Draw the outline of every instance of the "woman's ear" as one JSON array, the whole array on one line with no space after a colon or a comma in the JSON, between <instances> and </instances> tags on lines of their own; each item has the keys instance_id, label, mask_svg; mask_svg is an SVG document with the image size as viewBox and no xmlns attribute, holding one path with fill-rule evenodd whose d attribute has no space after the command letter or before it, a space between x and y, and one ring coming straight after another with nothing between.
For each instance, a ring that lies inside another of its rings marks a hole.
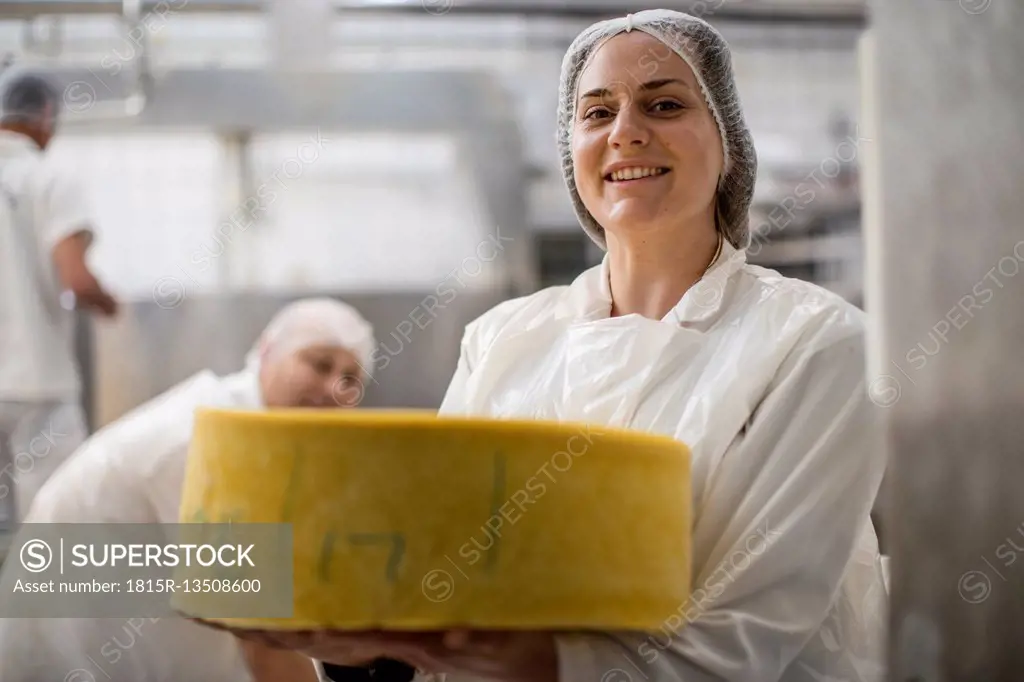
<instances>
[{"instance_id":1,"label":"woman's ear","mask_svg":"<svg viewBox=\"0 0 1024 682\"><path fill-rule=\"evenodd\" d=\"M261 364L265 361L269 353L271 345L266 338L261 338L258 345L258 356Z\"/></svg>"}]
</instances>

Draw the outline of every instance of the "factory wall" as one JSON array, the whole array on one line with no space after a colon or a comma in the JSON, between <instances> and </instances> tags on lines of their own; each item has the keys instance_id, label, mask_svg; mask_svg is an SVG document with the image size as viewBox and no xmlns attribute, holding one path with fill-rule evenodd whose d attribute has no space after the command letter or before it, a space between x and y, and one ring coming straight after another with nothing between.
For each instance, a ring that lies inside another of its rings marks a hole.
<instances>
[{"instance_id":1,"label":"factory wall","mask_svg":"<svg viewBox=\"0 0 1024 682\"><path fill-rule=\"evenodd\" d=\"M93 254L95 265L119 295L129 300L211 295L233 292L339 290L404 291L430 289L459 267L467 288L491 288L500 276L505 235L493 224L453 140L442 136L355 136L331 130L258 135L244 148L211 133L188 131L65 135L55 144L52 156L84 181L102 233ZM251 177L240 183L236 156L247 154Z\"/></svg>"},{"instance_id":2,"label":"factory wall","mask_svg":"<svg viewBox=\"0 0 1024 682\"><path fill-rule=\"evenodd\" d=\"M237 150L216 130L128 132L113 122L101 136L93 130L77 133L73 115L54 155L88 172L105 235L96 252L98 266L124 296L145 297L160 277L177 277L189 290L360 286L404 289L434 279L470 254L493 222L480 206L471 171L457 160L452 140L395 135L367 142L358 133L315 154L316 162L299 166L289 161L312 131L256 131L250 154L256 174L247 188L238 189ZM515 17L458 18L426 15L341 16L329 26L331 48L321 67L365 72L461 70L490 73L512 93L529 177L529 210L523 221L536 230L575 230L577 225L563 187L554 141L559 67L566 46L586 22L574 19ZM756 201L773 205L792 192L791 177L802 177L837 154L836 121L857 119L856 28L764 26L720 22L719 28L730 42L745 112L757 142L761 170ZM257 17L173 14L149 19L149 64L156 83L175 68L274 68L266 23ZM77 16L63 19L56 48L47 34L30 46L36 59L91 65L103 80L121 76L140 49L125 38L115 18ZM207 260L205 251L219 252L226 220L265 180L280 191L249 228L234 230L221 255ZM340 93L322 92L293 76L296 99L332 98ZM24 42L21 24L0 21L0 40L13 45ZM374 246L390 253L383 268L360 256ZM487 287L490 274L473 281ZM424 104L410 98L411 109Z\"/></svg>"},{"instance_id":3,"label":"factory wall","mask_svg":"<svg viewBox=\"0 0 1024 682\"><path fill-rule=\"evenodd\" d=\"M98 325L82 357L90 375L93 424L101 425L203 366L231 372L275 304L308 293L329 293L357 301L385 337L405 326L419 302L443 285L459 293L444 315L406 344L383 385L368 395L369 404L436 406L454 367L463 325L497 300L543 285L529 270L536 260L529 233L503 226L576 235L579 230L564 188L554 137L561 56L585 21L542 17L341 16L327 27L331 47L309 73L282 73L275 62L265 22L257 17L181 14L148 20L147 66L154 87L149 109L162 111L149 126L132 120L82 124L77 115L94 113L89 100L122 97L142 46L127 38L115 17L66 16L58 25L0 22L0 44L20 47L15 57L30 63L88 68L95 89L67 90L69 110L51 155L85 182L102 234L92 255L100 275L129 306L121 322ZM765 214L793 192L792 180L808 177L837 154L837 123L856 124L858 93L854 27L717 24L731 44L745 113L759 149L760 171L755 208ZM382 120L400 121L401 127L365 132L310 115L325 102L348 103L372 98ZM442 73L484 74L484 85L505 90L504 96L473 83L476 99L456 100L433 88ZM480 121L469 135L435 132L438 110L450 119L469 100ZM792 244L787 247L795 268L816 257L818 245ZM330 71L367 75L357 94L331 80ZM287 105L265 99L267 76L288 85L278 94ZM197 334L214 334L221 342L214 348L187 342ZM854 234L838 239L835 249L851 253ZM816 184L814 210L824 210L826 192ZM421 385L409 380L428 365L434 372ZM798 229L770 222L771 238ZM254 124L237 113L270 112ZM162 351L165 365L154 369L152 348ZM498 122L504 116L518 122L518 133ZM502 171L481 180L481 165Z\"/></svg>"}]
</instances>

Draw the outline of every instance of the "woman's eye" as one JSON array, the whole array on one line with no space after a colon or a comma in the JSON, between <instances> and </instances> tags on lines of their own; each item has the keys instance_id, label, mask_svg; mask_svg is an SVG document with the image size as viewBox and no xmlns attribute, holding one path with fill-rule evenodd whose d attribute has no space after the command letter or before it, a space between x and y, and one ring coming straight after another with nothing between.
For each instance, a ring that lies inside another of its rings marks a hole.
<instances>
[{"instance_id":1,"label":"woman's eye","mask_svg":"<svg viewBox=\"0 0 1024 682\"><path fill-rule=\"evenodd\" d=\"M330 362L322 361L318 361L313 364L315 370L318 374L325 375L330 374L332 369L332 365Z\"/></svg>"},{"instance_id":2,"label":"woman's eye","mask_svg":"<svg viewBox=\"0 0 1024 682\"><path fill-rule=\"evenodd\" d=\"M585 113L584 119L589 120L594 120L600 118L609 113L606 109L598 108L594 108Z\"/></svg>"},{"instance_id":3,"label":"woman's eye","mask_svg":"<svg viewBox=\"0 0 1024 682\"><path fill-rule=\"evenodd\" d=\"M657 102L652 105L652 108L661 112L678 110L683 108L682 105L677 102L668 100L662 100L664 101Z\"/></svg>"}]
</instances>

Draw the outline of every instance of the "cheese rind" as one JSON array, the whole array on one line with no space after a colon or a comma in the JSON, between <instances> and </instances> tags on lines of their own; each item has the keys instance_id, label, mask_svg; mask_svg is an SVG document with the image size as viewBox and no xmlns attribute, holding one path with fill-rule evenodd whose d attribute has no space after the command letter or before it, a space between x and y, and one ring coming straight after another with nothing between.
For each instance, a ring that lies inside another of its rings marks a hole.
<instances>
[{"instance_id":1,"label":"cheese rind","mask_svg":"<svg viewBox=\"0 0 1024 682\"><path fill-rule=\"evenodd\" d=\"M197 412L181 507L182 523L197 520L292 524L294 609L292 619L209 619L239 629L358 629L433 630L450 628L609 629L656 630L685 607L690 591L690 453L685 445L672 439L594 425L443 417L424 412L304 411L242 412L202 409ZM185 614L202 612L203 593L175 594L173 605Z\"/></svg>"}]
</instances>

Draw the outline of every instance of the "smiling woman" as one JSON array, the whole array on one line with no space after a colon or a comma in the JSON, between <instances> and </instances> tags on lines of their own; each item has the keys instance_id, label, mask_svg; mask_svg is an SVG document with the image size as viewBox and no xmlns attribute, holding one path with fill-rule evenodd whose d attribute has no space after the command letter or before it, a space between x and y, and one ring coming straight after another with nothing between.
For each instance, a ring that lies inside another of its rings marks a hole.
<instances>
[{"instance_id":1,"label":"smiling woman","mask_svg":"<svg viewBox=\"0 0 1024 682\"><path fill-rule=\"evenodd\" d=\"M265 404L270 407L288 406L317 408L335 406L354 407L362 397L360 386L373 370L372 355L375 345L372 328L354 308L333 299L307 299L288 307L272 320L262 336L258 350L253 351L248 361L250 365L256 365L259 356L276 362L262 362L260 377ZM341 339L347 340L347 344L339 345Z\"/></svg>"},{"instance_id":2,"label":"smiling woman","mask_svg":"<svg viewBox=\"0 0 1024 682\"><path fill-rule=\"evenodd\" d=\"M306 652L318 658L355 666L380 656L405 661L423 671L448 674L450 682L484 679L508 682L587 682L638 679L654 682L808 682L830 678L864 682L881 679L886 598L881 560L869 516L886 465L865 387L864 315L844 300L814 285L747 264L748 214L756 171L754 147L739 104L728 45L708 23L683 13L654 10L595 24L577 37L563 60L558 117L558 143L566 185L582 227L608 255L572 283L502 303L466 327L459 364L439 413L583 422L665 434L692 446L692 593L666 614L659 633L534 631L449 633L327 633ZM650 491L621 481L616 500L646 499ZM672 533L647 515L645 527ZM613 570L603 577L613 586L622 582Z\"/></svg>"},{"instance_id":3,"label":"smiling woman","mask_svg":"<svg viewBox=\"0 0 1024 682\"><path fill-rule=\"evenodd\" d=\"M581 199L597 223L614 237L621 230L655 230L675 227L663 219L667 213L693 224L693 218L702 216L709 225L714 223L716 190L723 166L723 148L716 123L700 91L692 71L679 59L660 65L659 72L673 76L646 81L635 87L615 80L621 73L621 64L635 62L658 40L640 32L615 38L596 53L580 80L580 90L598 84L581 95L573 138L574 180ZM604 88L601 83L614 83Z\"/></svg>"},{"instance_id":4,"label":"smiling woman","mask_svg":"<svg viewBox=\"0 0 1024 682\"><path fill-rule=\"evenodd\" d=\"M742 115L732 76L729 49L708 24L691 17L681 22L674 13L645 12L629 17L626 27L614 27L608 22L597 24L581 34L564 59L559 126L559 146L569 192L582 226L597 243L606 248L619 265L611 267L611 287L622 294L614 300L613 314L634 312L660 318L721 257L723 240L740 249L748 242L748 213L756 172L756 154ZM622 281L638 264L659 254L676 254L680 270L692 272L694 277L657 293L637 290ZM676 247L681 239L689 244L684 257Z\"/></svg>"},{"instance_id":5,"label":"smiling woman","mask_svg":"<svg viewBox=\"0 0 1024 682\"><path fill-rule=\"evenodd\" d=\"M736 249L744 247L748 238L747 216L756 173L756 157L752 139L745 124L733 78L729 48L706 22L669 12L644 12L632 16L628 27L608 22L596 24L580 34L564 59L558 141L563 163L570 194L584 229L602 245L607 231L617 227L597 214L602 208L594 201L598 173L604 168L639 161L677 173L671 189L685 191L673 195L676 207L686 205L702 210L710 204L717 226Z\"/></svg>"}]
</instances>

